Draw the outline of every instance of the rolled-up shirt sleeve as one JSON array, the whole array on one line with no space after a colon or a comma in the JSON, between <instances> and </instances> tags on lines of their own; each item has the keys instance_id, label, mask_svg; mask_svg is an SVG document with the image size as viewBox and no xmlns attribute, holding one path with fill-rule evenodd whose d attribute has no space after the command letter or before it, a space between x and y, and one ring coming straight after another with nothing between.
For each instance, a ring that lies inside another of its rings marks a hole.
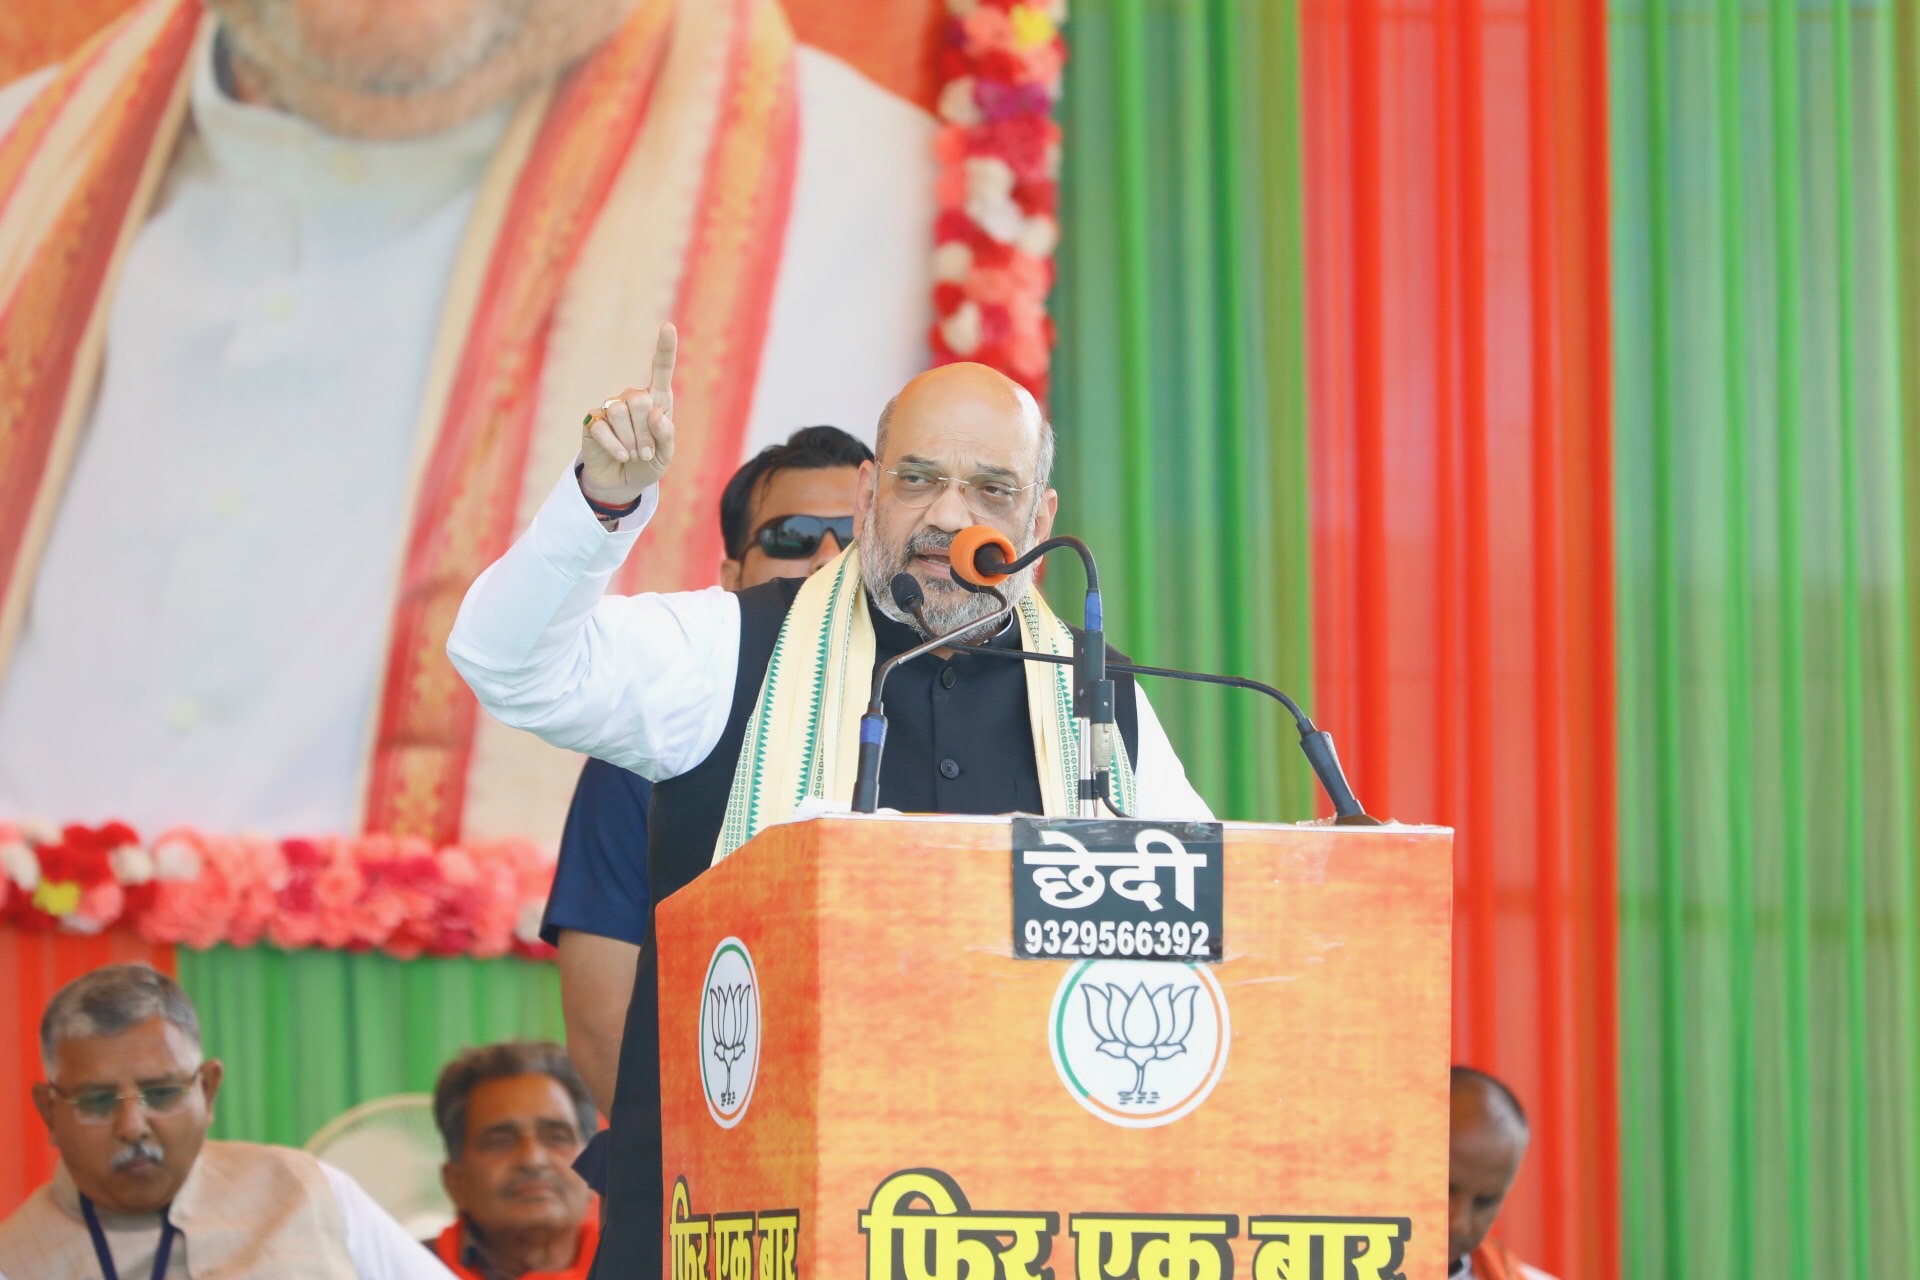
<instances>
[{"instance_id":1,"label":"rolled-up shirt sleeve","mask_svg":"<svg viewBox=\"0 0 1920 1280\"><path fill-rule=\"evenodd\" d=\"M647 490L640 509L611 533L591 514L570 471L562 477L525 532L467 591L447 645L448 656L486 710L508 726L528 730L556 746L592 755L657 781L676 776L699 764L720 740L730 708L739 646L739 610L734 598L717 587L695 592L608 596L606 588L658 506L658 486Z\"/></svg>"}]
</instances>

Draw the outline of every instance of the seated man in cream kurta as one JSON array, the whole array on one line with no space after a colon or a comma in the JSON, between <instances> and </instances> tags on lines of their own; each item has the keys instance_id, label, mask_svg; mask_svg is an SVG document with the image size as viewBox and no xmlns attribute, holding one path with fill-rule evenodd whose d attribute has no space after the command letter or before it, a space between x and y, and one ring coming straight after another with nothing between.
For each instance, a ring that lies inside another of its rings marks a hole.
<instances>
[{"instance_id":1,"label":"seated man in cream kurta","mask_svg":"<svg viewBox=\"0 0 1920 1280\"><path fill-rule=\"evenodd\" d=\"M488 722L444 659L443 644L462 591L523 527L574 450L579 408L624 382L669 311L698 348L682 375L682 404L709 429L656 526L661 553L625 589L705 586L723 553L709 512L738 461L800 421L852 421L927 360L933 211L933 117L835 57L798 44L775 0L160 0L146 0L66 65L0 91L0 430L0 816L131 823L147 836L175 823L287 835L373 829L444 839L558 835L579 760Z\"/></svg>"},{"instance_id":2,"label":"seated man in cream kurta","mask_svg":"<svg viewBox=\"0 0 1920 1280\"><path fill-rule=\"evenodd\" d=\"M346 1175L298 1150L205 1140L222 1077L222 1063L203 1057L195 1008L172 980L145 966L109 966L67 984L50 1003L42 1023L41 1046L48 1081L34 1087L35 1102L62 1157L56 1175L0 1226L0 1275L19 1280L98 1280L218 1277L227 1280L451 1280L448 1272Z\"/></svg>"}]
</instances>

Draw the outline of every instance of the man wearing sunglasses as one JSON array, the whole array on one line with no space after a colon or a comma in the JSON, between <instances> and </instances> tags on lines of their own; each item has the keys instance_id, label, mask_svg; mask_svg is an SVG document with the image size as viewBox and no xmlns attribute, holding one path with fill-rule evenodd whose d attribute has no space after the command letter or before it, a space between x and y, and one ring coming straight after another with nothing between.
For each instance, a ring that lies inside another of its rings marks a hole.
<instances>
[{"instance_id":1,"label":"man wearing sunglasses","mask_svg":"<svg viewBox=\"0 0 1920 1280\"><path fill-rule=\"evenodd\" d=\"M861 440L834 426L812 426L795 431L784 444L769 446L742 465L727 484L720 501L720 523L728 555L720 570L721 586L736 592L780 578L804 578L833 559L854 539L854 501L862 465L872 462L873 453Z\"/></svg>"},{"instance_id":2,"label":"man wearing sunglasses","mask_svg":"<svg viewBox=\"0 0 1920 1280\"><path fill-rule=\"evenodd\" d=\"M1050 535L1059 498L1051 486L1053 428L1027 390L982 364L952 364L917 376L883 410L877 428L876 461L861 466L855 503L859 541L805 581L776 581L730 595L717 592L606 596L605 589L659 506L659 487L675 456L672 379L676 335L663 328L648 390L628 390L585 415L579 465L559 483L523 537L469 589L447 651L484 706L503 722L654 778L648 871L656 900L677 890L769 824L790 818L803 799L846 805L856 772L858 725L875 665L923 640L922 622L895 602L889 585L904 573L925 593L925 631L938 636L988 618L999 606L953 581L948 549L959 530L985 523L1023 552ZM879 778L880 804L910 812L1076 814L1079 802L1069 693L1055 666L936 652L897 668L887 688L889 739ZM643 949L622 1041L611 1143L606 1222L596 1276L652 1275L661 1257L662 1192L658 1078L657 962ZM1145 698L1125 675L1115 677L1116 789L1131 814L1165 821L1211 818ZM1065 656L1071 631L1045 604L1028 568L1002 584L1017 613L1005 626L976 628L970 642Z\"/></svg>"},{"instance_id":3,"label":"man wearing sunglasses","mask_svg":"<svg viewBox=\"0 0 1920 1280\"><path fill-rule=\"evenodd\" d=\"M636 961L646 934L649 902L646 833L652 785L646 778L603 760L587 760L569 810L541 937L558 948L568 1051L603 1114L611 1114L623 1026L631 997ZM721 494L719 517L726 557L719 569L721 585L732 593L779 579L804 577L839 554L853 540L854 502L860 467L874 456L862 441L834 426L799 428L784 443L765 447L736 471ZM603 1191L606 1136L598 1134L577 1167L595 1189Z\"/></svg>"},{"instance_id":4,"label":"man wearing sunglasses","mask_svg":"<svg viewBox=\"0 0 1920 1280\"><path fill-rule=\"evenodd\" d=\"M450 1275L348 1176L297 1150L206 1140L223 1074L221 1062L203 1056L197 1013L174 981L144 965L118 965L96 970L64 986L49 1003L40 1028L45 1082L33 1086L33 1099L62 1158L51 1182L41 1187L0 1227L0 1274L20 1280L142 1280L192 1276L272 1277L282 1280L450 1280Z\"/></svg>"}]
</instances>

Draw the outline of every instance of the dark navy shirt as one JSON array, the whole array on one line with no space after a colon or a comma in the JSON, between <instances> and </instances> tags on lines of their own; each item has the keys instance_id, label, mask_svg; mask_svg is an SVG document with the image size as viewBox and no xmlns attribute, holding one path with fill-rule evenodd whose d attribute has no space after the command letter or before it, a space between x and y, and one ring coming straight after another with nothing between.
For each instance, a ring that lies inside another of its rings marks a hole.
<instances>
[{"instance_id":1,"label":"dark navy shirt","mask_svg":"<svg viewBox=\"0 0 1920 1280\"><path fill-rule=\"evenodd\" d=\"M555 874L540 932L541 939L555 946L562 929L591 934L641 945L646 938L650 901L646 834L653 784L634 773L598 759L589 759L581 773L565 824Z\"/></svg>"}]
</instances>

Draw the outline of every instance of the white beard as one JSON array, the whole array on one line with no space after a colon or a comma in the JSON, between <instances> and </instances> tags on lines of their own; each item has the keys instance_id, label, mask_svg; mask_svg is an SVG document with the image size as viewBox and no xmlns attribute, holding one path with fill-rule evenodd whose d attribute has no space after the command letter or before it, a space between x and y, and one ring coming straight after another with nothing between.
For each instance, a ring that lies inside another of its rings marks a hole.
<instances>
[{"instance_id":1,"label":"white beard","mask_svg":"<svg viewBox=\"0 0 1920 1280\"><path fill-rule=\"evenodd\" d=\"M910 572L912 557L926 550L945 550L952 536L927 529L917 531L897 553L883 544L876 529L873 506L863 514L859 536L861 573L866 589L881 612L890 619L910 627L927 638L948 634L972 621L984 620L1000 608L1000 603L988 594L971 592L954 581L943 579L927 580L913 574L923 590L924 600L921 612L932 632L925 631L918 620L895 604L890 583L897 574ZM1031 588L1035 567L1029 566L1012 575L996 588L1010 603L1019 603ZM1034 545L1032 524L1015 548L1020 555ZM982 643L993 636L993 630L960 637L963 643Z\"/></svg>"}]
</instances>

